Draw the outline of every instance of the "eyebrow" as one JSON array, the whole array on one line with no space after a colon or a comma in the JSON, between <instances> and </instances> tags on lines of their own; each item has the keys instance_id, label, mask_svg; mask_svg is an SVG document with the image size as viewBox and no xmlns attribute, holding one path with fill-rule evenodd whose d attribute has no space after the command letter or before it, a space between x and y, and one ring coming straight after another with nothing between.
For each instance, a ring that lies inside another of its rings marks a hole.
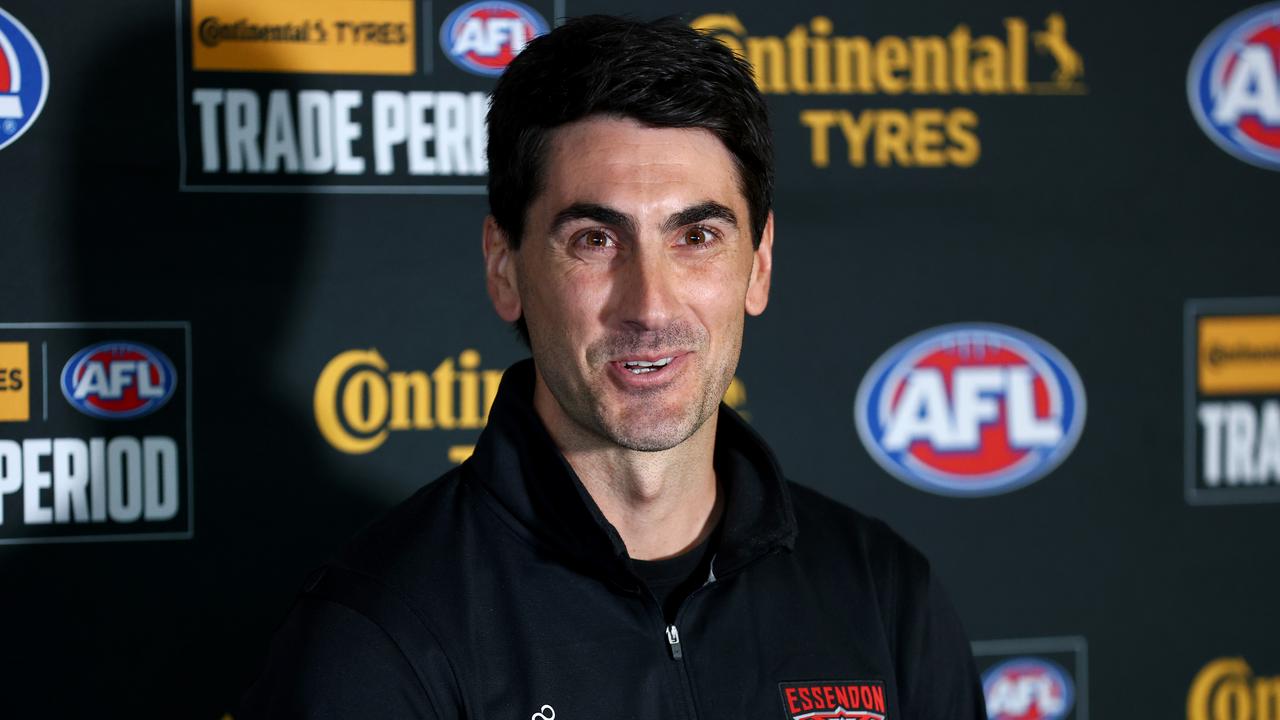
<instances>
[{"instance_id":1,"label":"eyebrow","mask_svg":"<svg viewBox=\"0 0 1280 720\"><path fill-rule=\"evenodd\" d=\"M551 224L551 233L556 233L566 225L577 220L588 220L619 228L629 234L635 234L635 224L631 217L619 211L609 207L593 203L574 203L557 213Z\"/></svg>"},{"instance_id":2,"label":"eyebrow","mask_svg":"<svg viewBox=\"0 0 1280 720\"><path fill-rule=\"evenodd\" d=\"M680 211L670 216L664 223L662 229L664 233L671 232L682 227L695 224L714 219L724 221L736 229L738 225L736 214L729 207L713 201L706 201Z\"/></svg>"},{"instance_id":3,"label":"eyebrow","mask_svg":"<svg viewBox=\"0 0 1280 720\"><path fill-rule=\"evenodd\" d=\"M619 228L625 232L634 235L636 231L636 225L631 216L610 207L594 203L574 203L556 214L551 224L551 232L555 233L571 222L578 220L588 220ZM667 233L682 227L714 219L720 220L738 228L737 215L729 207L714 201L704 201L673 214L666 219L662 226L662 232Z\"/></svg>"}]
</instances>

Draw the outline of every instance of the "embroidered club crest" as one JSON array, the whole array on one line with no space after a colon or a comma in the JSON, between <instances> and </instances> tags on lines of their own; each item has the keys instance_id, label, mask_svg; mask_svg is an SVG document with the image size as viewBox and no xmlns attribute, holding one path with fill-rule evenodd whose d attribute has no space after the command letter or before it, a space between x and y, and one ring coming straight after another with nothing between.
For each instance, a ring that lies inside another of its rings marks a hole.
<instances>
[{"instance_id":1,"label":"embroidered club crest","mask_svg":"<svg viewBox=\"0 0 1280 720\"><path fill-rule=\"evenodd\" d=\"M791 720L887 720L887 714L884 683L879 681L838 680L823 680L819 681L785 682L779 684L784 711Z\"/></svg>"}]
</instances>

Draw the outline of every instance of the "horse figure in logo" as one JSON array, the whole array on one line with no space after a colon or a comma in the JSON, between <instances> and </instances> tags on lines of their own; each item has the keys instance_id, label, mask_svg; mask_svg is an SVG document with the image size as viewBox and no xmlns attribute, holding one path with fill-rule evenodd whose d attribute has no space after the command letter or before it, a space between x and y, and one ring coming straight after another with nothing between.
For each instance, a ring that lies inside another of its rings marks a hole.
<instances>
[{"instance_id":1,"label":"horse figure in logo","mask_svg":"<svg viewBox=\"0 0 1280 720\"><path fill-rule=\"evenodd\" d=\"M1053 75L1053 80L1059 88L1068 89L1074 86L1077 80L1084 72L1083 58L1066 40L1066 22L1062 13L1054 12L1046 18L1046 30L1034 32L1034 45L1039 52L1051 55L1058 66Z\"/></svg>"}]
</instances>

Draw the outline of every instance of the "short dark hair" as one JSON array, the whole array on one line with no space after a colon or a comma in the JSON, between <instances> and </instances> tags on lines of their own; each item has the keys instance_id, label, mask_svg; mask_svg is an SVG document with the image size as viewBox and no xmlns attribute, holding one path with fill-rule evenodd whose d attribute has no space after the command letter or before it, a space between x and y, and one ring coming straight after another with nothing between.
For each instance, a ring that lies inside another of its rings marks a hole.
<instances>
[{"instance_id":1,"label":"short dark hair","mask_svg":"<svg viewBox=\"0 0 1280 720\"><path fill-rule=\"evenodd\" d=\"M570 19L556 29L529 42L497 81L488 113L489 210L513 247L520 247L527 208L538 193L550 130L596 114L626 117L652 127L706 129L719 138L735 160L741 190L748 204L753 245L758 247L772 202L774 176L772 139L765 103L756 85L751 66L721 42L670 17L648 22L598 15ZM516 327L527 344L528 338L522 317Z\"/></svg>"}]
</instances>

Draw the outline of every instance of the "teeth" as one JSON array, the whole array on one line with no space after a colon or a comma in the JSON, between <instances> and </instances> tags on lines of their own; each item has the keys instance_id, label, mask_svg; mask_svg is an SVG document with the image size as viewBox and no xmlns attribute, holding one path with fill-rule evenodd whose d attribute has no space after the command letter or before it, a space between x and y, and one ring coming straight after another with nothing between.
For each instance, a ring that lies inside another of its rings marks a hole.
<instances>
[{"instance_id":1,"label":"teeth","mask_svg":"<svg viewBox=\"0 0 1280 720\"><path fill-rule=\"evenodd\" d=\"M668 364L672 361L673 357L666 357L653 362L643 361L625 361L624 364L628 369L641 368L647 368L662 367Z\"/></svg>"}]
</instances>

